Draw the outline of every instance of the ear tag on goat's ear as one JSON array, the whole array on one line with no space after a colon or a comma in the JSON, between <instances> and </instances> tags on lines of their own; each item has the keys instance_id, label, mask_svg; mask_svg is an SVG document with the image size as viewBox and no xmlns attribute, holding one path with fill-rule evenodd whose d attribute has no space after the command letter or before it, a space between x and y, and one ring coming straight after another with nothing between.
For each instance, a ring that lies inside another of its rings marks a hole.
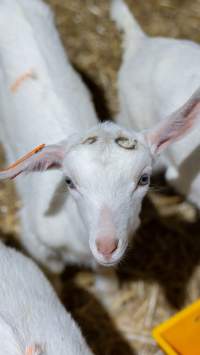
<instances>
[{"instance_id":1,"label":"ear tag on goat's ear","mask_svg":"<svg viewBox=\"0 0 200 355\"><path fill-rule=\"evenodd\" d=\"M12 164L6 168L1 170L0 171L6 171L11 169L14 168L21 163L35 154L36 154L42 150L45 146L45 144L40 144L40 145L36 147L31 151L26 154L21 158L16 161Z\"/></svg>"},{"instance_id":2,"label":"ear tag on goat's ear","mask_svg":"<svg viewBox=\"0 0 200 355\"><path fill-rule=\"evenodd\" d=\"M136 149L137 147L137 143L138 143L136 139L135 139L121 136L115 139L115 143L119 145L121 147L125 149Z\"/></svg>"}]
</instances>

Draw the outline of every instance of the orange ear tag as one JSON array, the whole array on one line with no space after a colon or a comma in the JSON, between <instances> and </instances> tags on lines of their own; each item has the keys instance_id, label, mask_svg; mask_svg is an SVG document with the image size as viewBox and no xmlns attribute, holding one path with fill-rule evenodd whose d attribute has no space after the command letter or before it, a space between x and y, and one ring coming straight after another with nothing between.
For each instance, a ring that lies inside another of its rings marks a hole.
<instances>
[{"instance_id":1,"label":"orange ear tag","mask_svg":"<svg viewBox=\"0 0 200 355\"><path fill-rule=\"evenodd\" d=\"M40 354L42 355L43 351L42 347L40 345L36 344L35 345L27 347L25 351L25 355L40 355Z\"/></svg>"},{"instance_id":2,"label":"orange ear tag","mask_svg":"<svg viewBox=\"0 0 200 355\"><path fill-rule=\"evenodd\" d=\"M36 154L40 151L45 147L45 144L40 144L40 145L36 147L31 151L29 152L21 158L16 161L12 164L6 168L1 170L0 171L1 172L9 170L15 167L21 163L35 154Z\"/></svg>"},{"instance_id":3,"label":"orange ear tag","mask_svg":"<svg viewBox=\"0 0 200 355\"><path fill-rule=\"evenodd\" d=\"M37 79L37 74L33 71L35 70L31 69L30 70L26 72L17 78L13 84L11 85L10 89L12 93L16 93L17 91L23 83L25 81L29 79Z\"/></svg>"},{"instance_id":4,"label":"orange ear tag","mask_svg":"<svg viewBox=\"0 0 200 355\"><path fill-rule=\"evenodd\" d=\"M165 352L168 355L200 355L200 299L198 301L189 306L182 311L178 313L162 324L153 329L152 335L156 340L160 346Z\"/></svg>"}]
</instances>

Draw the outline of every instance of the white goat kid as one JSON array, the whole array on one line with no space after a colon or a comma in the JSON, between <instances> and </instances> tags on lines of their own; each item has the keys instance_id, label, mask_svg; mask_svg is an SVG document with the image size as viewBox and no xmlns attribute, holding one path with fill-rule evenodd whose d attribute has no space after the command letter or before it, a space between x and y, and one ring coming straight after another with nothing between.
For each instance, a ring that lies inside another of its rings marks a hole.
<instances>
[{"instance_id":1,"label":"white goat kid","mask_svg":"<svg viewBox=\"0 0 200 355\"><path fill-rule=\"evenodd\" d=\"M59 301L50 284L36 265L29 259L13 249L6 247L0 242L0 343L1 345L0 354L5 355L92 355L78 327Z\"/></svg>"},{"instance_id":2,"label":"white goat kid","mask_svg":"<svg viewBox=\"0 0 200 355\"><path fill-rule=\"evenodd\" d=\"M171 113L176 110L185 103L195 90L200 86L200 72L199 68L200 58L200 45L187 40L180 40L158 37L148 37L142 30L124 2L121 0L112 0L111 15L116 22L119 28L124 31L123 48L124 48L123 59L119 73L118 82L120 110L117 121L129 128L140 129L146 129L151 127L165 119L165 124L168 125L167 120ZM169 148L163 156L162 162L167 167L166 176L167 180L180 192L186 195L188 199L194 203L200 208L200 172L198 163L200 158L199 149L200 138L199 129L191 131L186 137ZM196 100L192 101L189 110L194 115L200 115L199 95L197 90L196 96Z\"/></svg>"},{"instance_id":3,"label":"white goat kid","mask_svg":"<svg viewBox=\"0 0 200 355\"><path fill-rule=\"evenodd\" d=\"M0 2L0 81L1 89L0 102L1 124L0 137L4 147L8 162L15 160L17 156L22 154L41 142L54 142L66 138L65 132L69 135L78 130L82 131L97 123L97 119L91 101L89 94L79 77L72 68L66 56L55 27L52 12L41 0L6 0ZM40 177L33 175L28 179L20 179L16 181L17 190L24 206L20 212L22 232L21 237L22 242L28 251L38 260L54 272L62 271L66 261L86 261L90 260L84 225L78 215L76 207L72 199L65 194L61 195L59 192L62 187L62 180L59 172L53 171Z\"/></svg>"},{"instance_id":4,"label":"white goat kid","mask_svg":"<svg viewBox=\"0 0 200 355\"><path fill-rule=\"evenodd\" d=\"M0 76L1 93L0 97L1 119L1 137L10 163L35 145L44 142L49 144L40 146L8 168L0 173L0 179L13 178L24 172L45 171L53 167L62 171L70 193L56 196L63 179L59 171L50 171L45 174L33 174L29 177L16 179L18 191L24 206L21 212L22 228L22 242L34 257L52 270L59 272L68 262L79 262L91 265L93 261L92 254L99 263L106 266L114 265L122 258L130 238L138 226L142 200L148 189L152 166L158 153L164 148L187 132L198 117L197 108L199 101L199 92L180 110L172 115L170 119L148 132L140 133L129 131L111 123L98 124L87 91L65 57L48 9L38 0L7 0L0 3L0 57L1 63Z\"/></svg>"},{"instance_id":5,"label":"white goat kid","mask_svg":"<svg viewBox=\"0 0 200 355\"><path fill-rule=\"evenodd\" d=\"M51 167L63 168L65 179L71 193L59 193L65 188L64 180L59 172L52 171L40 176L34 174L29 178L25 177L16 180L17 190L24 206L20 212L22 230L21 239L24 246L35 258L54 272L61 272L66 263L83 263L91 265L94 260L90 251L99 263L109 265L117 263L126 249L129 234L137 228L141 201L147 186L140 190L138 199L131 198L134 180L141 172L140 155L144 156L141 149L132 159L135 142L123 141L123 131L111 124L99 125L88 92L66 57L53 21L52 14L47 6L39 0L2 0L0 4L0 88L1 140L4 146L8 162L13 162L16 158L40 143L53 143L65 140L67 142L42 149L43 145L36 149L39 154L30 153L28 158L11 169L1 177L15 177L20 171L45 170ZM144 157L148 167L150 158L148 152ZM123 145L133 149L122 149ZM113 141L117 139L118 145ZM90 131L92 126L97 126Z\"/></svg>"}]
</instances>

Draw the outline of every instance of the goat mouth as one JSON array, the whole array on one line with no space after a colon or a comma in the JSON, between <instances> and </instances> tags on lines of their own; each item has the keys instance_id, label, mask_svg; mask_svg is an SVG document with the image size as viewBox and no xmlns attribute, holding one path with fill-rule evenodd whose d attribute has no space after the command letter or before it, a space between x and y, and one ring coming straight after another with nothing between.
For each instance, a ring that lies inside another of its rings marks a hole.
<instances>
[{"instance_id":1,"label":"goat mouth","mask_svg":"<svg viewBox=\"0 0 200 355\"><path fill-rule=\"evenodd\" d=\"M114 260L109 261L105 261L101 259L101 260L97 258L96 259L99 264L106 267L111 267L116 265L120 262L121 258L120 256L119 258L118 258Z\"/></svg>"},{"instance_id":2,"label":"goat mouth","mask_svg":"<svg viewBox=\"0 0 200 355\"><path fill-rule=\"evenodd\" d=\"M111 262L107 262L103 263L105 262L99 262L98 260L98 263L105 267L110 267L115 266L118 262L119 261Z\"/></svg>"}]
</instances>

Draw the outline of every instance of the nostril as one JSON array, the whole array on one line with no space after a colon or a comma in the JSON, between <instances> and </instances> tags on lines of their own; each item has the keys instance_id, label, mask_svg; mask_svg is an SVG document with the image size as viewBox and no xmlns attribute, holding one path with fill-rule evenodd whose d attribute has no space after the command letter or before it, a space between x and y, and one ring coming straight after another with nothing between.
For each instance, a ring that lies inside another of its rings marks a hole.
<instances>
[{"instance_id":1,"label":"nostril","mask_svg":"<svg viewBox=\"0 0 200 355\"><path fill-rule=\"evenodd\" d=\"M111 239L107 237L103 237L105 238L101 238L97 239L96 243L97 249L99 252L105 256L111 256L112 253L117 249L118 245L118 240L116 239Z\"/></svg>"}]
</instances>

